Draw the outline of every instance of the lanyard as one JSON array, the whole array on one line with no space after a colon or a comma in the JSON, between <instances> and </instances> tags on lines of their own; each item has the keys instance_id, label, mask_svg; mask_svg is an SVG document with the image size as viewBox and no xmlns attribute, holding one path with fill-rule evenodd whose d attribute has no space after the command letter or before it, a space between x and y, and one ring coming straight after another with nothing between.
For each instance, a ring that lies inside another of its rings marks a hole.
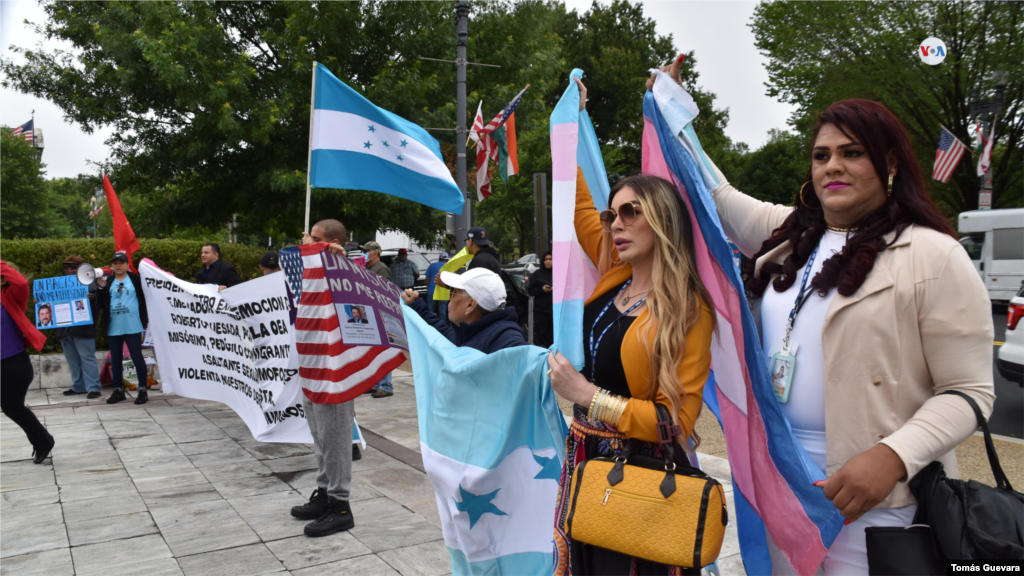
<instances>
[{"instance_id":1,"label":"lanyard","mask_svg":"<svg viewBox=\"0 0 1024 576\"><path fill-rule=\"evenodd\" d=\"M808 290L808 280L818 250L817 246L810 256L806 265L803 276L801 285L795 301L794 306L789 315L785 335L782 342L782 349L783 353L788 355L788 347L790 336L794 326L796 316L800 310L813 293L813 291Z\"/></svg>"},{"instance_id":2,"label":"lanyard","mask_svg":"<svg viewBox=\"0 0 1024 576\"><path fill-rule=\"evenodd\" d=\"M646 297L639 300L606 327L599 335L595 344L594 330L603 316L621 293L628 288L631 283L632 279L629 279L617 295L608 302L595 320L590 331L589 342L591 355L592 369L591 383L594 381L593 373L596 362L596 354L604 335L612 325L638 308L646 301Z\"/></svg>"}]
</instances>

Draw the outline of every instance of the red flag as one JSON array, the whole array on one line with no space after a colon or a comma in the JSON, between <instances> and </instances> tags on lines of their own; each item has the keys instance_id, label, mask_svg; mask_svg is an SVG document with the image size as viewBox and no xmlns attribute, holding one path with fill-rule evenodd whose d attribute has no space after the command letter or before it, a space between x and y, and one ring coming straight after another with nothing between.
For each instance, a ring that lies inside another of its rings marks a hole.
<instances>
[{"instance_id":1,"label":"red flag","mask_svg":"<svg viewBox=\"0 0 1024 576\"><path fill-rule=\"evenodd\" d=\"M115 242L115 251L126 253L130 270L137 273L133 263L133 253L139 249L139 243L122 209L117 196L105 173L103 179L104 187L108 205L111 213L113 225L113 234Z\"/></svg>"}]
</instances>

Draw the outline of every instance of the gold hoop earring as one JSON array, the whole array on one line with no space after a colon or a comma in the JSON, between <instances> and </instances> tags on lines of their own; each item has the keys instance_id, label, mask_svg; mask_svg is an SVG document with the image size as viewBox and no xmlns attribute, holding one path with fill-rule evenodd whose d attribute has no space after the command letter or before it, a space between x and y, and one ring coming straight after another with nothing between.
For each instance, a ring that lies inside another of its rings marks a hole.
<instances>
[{"instance_id":1,"label":"gold hoop earring","mask_svg":"<svg viewBox=\"0 0 1024 576\"><path fill-rule=\"evenodd\" d=\"M894 174L890 173L889 176L888 180L887 197L891 197L892 195L892 189L894 177Z\"/></svg>"},{"instance_id":2,"label":"gold hoop earring","mask_svg":"<svg viewBox=\"0 0 1024 576\"><path fill-rule=\"evenodd\" d=\"M812 183L811 179L802 185L799 194L802 205L806 207L811 208L806 201L804 194L805 186Z\"/></svg>"}]
</instances>

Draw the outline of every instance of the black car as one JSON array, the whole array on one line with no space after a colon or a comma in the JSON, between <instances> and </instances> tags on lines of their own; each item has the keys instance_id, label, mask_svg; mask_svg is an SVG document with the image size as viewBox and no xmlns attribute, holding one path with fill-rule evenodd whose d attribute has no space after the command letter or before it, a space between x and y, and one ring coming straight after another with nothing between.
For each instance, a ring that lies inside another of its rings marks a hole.
<instances>
[{"instance_id":1,"label":"black car","mask_svg":"<svg viewBox=\"0 0 1024 576\"><path fill-rule=\"evenodd\" d=\"M420 276L416 281L413 289L420 294L421 297L425 296L428 290L429 278L426 277L426 271L430 264L426 257L420 253L411 251L407 251L408 255L408 260L415 264L420 272ZM385 249L381 251L380 260L390 268L398 254L398 249Z\"/></svg>"}]
</instances>

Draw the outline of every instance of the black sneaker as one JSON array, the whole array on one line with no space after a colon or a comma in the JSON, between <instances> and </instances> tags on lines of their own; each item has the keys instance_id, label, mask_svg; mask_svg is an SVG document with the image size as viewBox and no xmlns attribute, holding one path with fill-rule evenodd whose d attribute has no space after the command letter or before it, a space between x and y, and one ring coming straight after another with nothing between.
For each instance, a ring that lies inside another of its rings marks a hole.
<instances>
[{"instance_id":1,"label":"black sneaker","mask_svg":"<svg viewBox=\"0 0 1024 576\"><path fill-rule=\"evenodd\" d=\"M65 396L69 396L85 394L87 392L83 391L80 392L73 389L70 389L63 392L64 397Z\"/></svg>"},{"instance_id":2,"label":"black sneaker","mask_svg":"<svg viewBox=\"0 0 1024 576\"><path fill-rule=\"evenodd\" d=\"M107 400L107 404L114 404L125 400L126 397L122 389L115 389Z\"/></svg>"},{"instance_id":3,"label":"black sneaker","mask_svg":"<svg viewBox=\"0 0 1024 576\"><path fill-rule=\"evenodd\" d=\"M328 498L326 489L317 488L312 494L308 503L301 506L296 506L292 507L291 512L292 516L301 520L315 520L328 511Z\"/></svg>"},{"instance_id":4,"label":"black sneaker","mask_svg":"<svg viewBox=\"0 0 1024 576\"><path fill-rule=\"evenodd\" d=\"M329 508L319 517L314 521L304 527L304 532L307 536L314 537L326 536L337 532L351 529L355 526L353 516L348 501L337 500L333 498L329 498Z\"/></svg>"},{"instance_id":5,"label":"black sneaker","mask_svg":"<svg viewBox=\"0 0 1024 576\"><path fill-rule=\"evenodd\" d=\"M142 388L137 391L136 398L134 404L138 405L145 404L148 400L148 394L147 389Z\"/></svg>"},{"instance_id":6,"label":"black sneaker","mask_svg":"<svg viewBox=\"0 0 1024 576\"><path fill-rule=\"evenodd\" d=\"M101 393L97 391L93 391L88 393L87 398L91 400L94 399L101 397Z\"/></svg>"},{"instance_id":7,"label":"black sneaker","mask_svg":"<svg viewBox=\"0 0 1024 576\"><path fill-rule=\"evenodd\" d=\"M361 458L361 452L358 445L353 443L352 448L352 459L353 461L360 460Z\"/></svg>"},{"instance_id":8,"label":"black sneaker","mask_svg":"<svg viewBox=\"0 0 1024 576\"><path fill-rule=\"evenodd\" d=\"M393 396L393 392L388 391L382 389L375 391L372 395L373 398L383 398Z\"/></svg>"}]
</instances>

